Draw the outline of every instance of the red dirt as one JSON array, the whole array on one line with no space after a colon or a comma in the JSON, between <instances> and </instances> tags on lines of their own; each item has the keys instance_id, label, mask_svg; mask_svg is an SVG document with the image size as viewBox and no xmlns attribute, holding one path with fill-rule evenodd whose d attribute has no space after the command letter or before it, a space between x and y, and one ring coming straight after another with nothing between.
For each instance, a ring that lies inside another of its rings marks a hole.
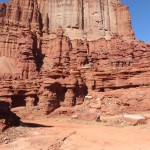
<instances>
[{"instance_id":1,"label":"red dirt","mask_svg":"<svg viewBox=\"0 0 150 150\"><path fill-rule=\"evenodd\" d=\"M23 122L28 122L30 127L27 127L27 132L25 136L17 139L15 141L5 144L0 145L0 150L8 150L6 149L13 150L149 150L150 144L150 128L144 125L135 127L120 127L104 126L100 124L102 123L86 122L78 123L74 121L68 122L63 120L55 121L48 119L44 120L33 120L35 121L27 120Z\"/></svg>"}]
</instances>

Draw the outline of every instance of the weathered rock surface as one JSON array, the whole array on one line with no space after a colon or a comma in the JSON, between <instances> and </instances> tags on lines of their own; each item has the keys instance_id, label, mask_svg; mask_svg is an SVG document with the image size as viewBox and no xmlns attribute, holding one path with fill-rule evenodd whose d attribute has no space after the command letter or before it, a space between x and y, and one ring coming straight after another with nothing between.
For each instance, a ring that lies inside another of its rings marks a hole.
<instances>
[{"instance_id":1,"label":"weathered rock surface","mask_svg":"<svg viewBox=\"0 0 150 150\"><path fill-rule=\"evenodd\" d=\"M60 26L64 29L65 35L69 36L72 39L80 39L95 40L101 38L110 38L117 34L121 36L124 35L124 37L129 38L133 38L133 32L130 25L130 19L128 9L127 7L123 5L117 0L70 0L64 1L66 0L60 0L56 2L55 0L50 0L52 1L47 0L43 1L37 0L43 21L45 23L44 28L48 30L50 34L54 34L57 29ZM52 19L55 18L55 20ZM122 18L123 15L123 20Z\"/></svg>"},{"instance_id":2,"label":"weathered rock surface","mask_svg":"<svg viewBox=\"0 0 150 150\"><path fill-rule=\"evenodd\" d=\"M0 3L0 90L0 101L8 102L11 108L16 108L21 107L21 109L15 110L27 114L37 114L35 115L49 114L61 106L65 108L71 107L80 112L84 111L91 114L107 114L112 115L132 111L150 111L150 44L135 40L133 31L130 24L131 24L128 8L122 4L119 0L70 0L64 1L46 0L42 1L38 0L11 0L8 4Z\"/></svg>"},{"instance_id":3,"label":"weathered rock surface","mask_svg":"<svg viewBox=\"0 0 150 150\"><path fill-rule=\"evenodd\" d=\"M130 114L124 114L123 117L124 121L125 121L132 125L145 124L146 122L146 117L140 115Z\"/></svg>"}]
</instances>

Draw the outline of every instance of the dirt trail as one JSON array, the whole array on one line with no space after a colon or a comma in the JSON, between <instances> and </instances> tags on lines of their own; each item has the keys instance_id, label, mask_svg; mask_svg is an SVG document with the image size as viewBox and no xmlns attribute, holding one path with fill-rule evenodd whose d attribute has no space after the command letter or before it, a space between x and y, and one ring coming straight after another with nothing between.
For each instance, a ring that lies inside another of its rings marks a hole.
<instances>
[{"instance_id":1,"label":"dirt trail","mask_svg":"<svg viewBox=\"0 0 150 150\"><path fill-rule=\"evenodd\" d=\"M33 120L35 121L28 120L24 120L25 123L26 121L26 126L27 132L26 136L19 138L12 142L7 144L1 144L0 146L0 150L56 150L150 150L150 128L146 126L130 127L118 127L102 126L99 124L95 124L93 123L89 124L83 123L81 124L73 122L71 123L65 121L59 122L61 121L55 121L47 119L45 120Z\"/></svg>"}]
</instances>

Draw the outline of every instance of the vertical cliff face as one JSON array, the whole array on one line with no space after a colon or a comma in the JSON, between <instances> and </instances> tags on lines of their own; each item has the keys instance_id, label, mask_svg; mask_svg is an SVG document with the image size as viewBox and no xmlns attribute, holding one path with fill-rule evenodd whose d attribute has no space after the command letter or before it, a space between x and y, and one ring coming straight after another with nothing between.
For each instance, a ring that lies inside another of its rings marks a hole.
<instances>
[{"instance_id":1,"label":"vertical cliff face","mask_svg":"<svg viewBox=\"0 0 150 150\"><path fill-rule=\"evenodd\" d=\"M42 0L44 1L38 0L11 0L7 6L7 8L5 4L1 4L1 16L5 16L7 23L11 23L17 26L21 26L21 27L25 26L30 27L37 31L39 30L44 33L48 34L50 38L54 38L57 28L62 27L65 31L65 35L70 37L72 39L86 39L92 41L100 38L104 38L109 39L112 37L117 35L122 36L127 39L133 39L134 37L131 25L129 12L127 7L125 6L117 0Z\"/></svg>"},{"instance_id":2,"label":"vertical cliff face","mask_svg":"<svg viewBox=\"0 0 150 150\"><path fill-rule=\"evenodd\" d=\"M37 47L42 50L42 47L44 52L48 45L48 40L55 39L57 36L56 30L61 27L64 30L63 35L68 37L72 40L76 39L80 39L90 41L97 40L103 38L107 40L117 36L117 37L121 37L124 39L128 39L133 40L134 38L133 29L132 31L129 12L127 7L122 4L117 0L42 0L11 0L7 5L3 3L0 4L0 29L1 33L0 40L0 56L4 56L12 58L15 58L16 56L18 46L17 39L19 36L21 31L25 29L35 31L38 39L37 43Z\"/></svg>"},{"instance_id":3,"label":"vertical cliff face","mask_svg":"<svg viewBox=\"0 0 150 150\"><path fill-rule=\"evenodd\" d=\"M44 1L38 0L26 0L28 1L20 0L12 0L7 5L0 3L1 18L5 16L7 21L11 22L16 21L17 25L17 21L22 22L19 24L28 25L32 22L32 27L40 23L43 28L48 28L51 33L55 33L58 27L62 27L66 32L66 34L75 30L80 36L86 38L86 33L91 40L102 38L108 35L119 34L119 35L130 36L130 38L133 38L133 33L130 24L130 17L129 13L128 8L121 3L117 0L42 0ZM123 20L119 21L121 17ZM96 35L97 31L99 33ZM93 34L93 39L92 37Z\"/></svg>"},{"instance_id":4,"label":"vertical cliff face","mask_svg":"<svg viewBox=\"0 0 150 150\"><path fill-rule=\"evenodd\" d=\"M100 38L104 38L109 39L114 36L117 35L123 36L126 38L133 39L133 32L131 28L128 8L122 4L117 0L48 0L42 1L38 0L38 2L41 14L43 19L45 20L47 19L48 24L47 24L50 34L54 34L57 29L60 25L64 30L65 28L65 35L69 36L72 39L80 39L95 40ZM52 19L55 18L55 20Z\"/></svg>"},{"instance_id":5,"label":"vertical cliff face","mask_svg":"<svg viewBox=\"0 0 150 150\"><path fill-rule=\"evenodd\" d=\"M16 58L17 51L18 47L18 45L17 41L22 30L26 29L31 30L32 27L37 33L38 36L40 33L40 27L39 20L40 20L38 8L36 1L32 1L12 0L7 5L5 4L0 4L0 11L1 15L0 20L0 28L1 32L0 41L0 56L6 56L12 58Z\"/></svg>"}]
</instances>

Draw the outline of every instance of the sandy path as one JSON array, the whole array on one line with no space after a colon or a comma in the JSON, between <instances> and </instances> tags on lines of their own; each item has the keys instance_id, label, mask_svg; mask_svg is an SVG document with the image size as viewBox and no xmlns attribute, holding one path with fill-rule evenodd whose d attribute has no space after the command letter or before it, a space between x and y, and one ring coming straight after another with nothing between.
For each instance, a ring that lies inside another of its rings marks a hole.
<instances>
[{"instance_id":1,"label":"sandy path","mask_svg":"<svg viewBox=\"0 0 150 150\"><path fill-rule=\"evenodd\" d=\"M26 137L19 138L11 143L7 144L0 145L0 150L56 150L150 150L150 128L147 128L141 129L141 126L137 127L127 127L121 128L117 127L103 126L95 124L84 124L70 123L63 121L61 122L49 120L40 120L32 121L26 120L26 122L30 122L32 127L27 127L28 129L27 133L28 133Z\"/></svg>"}]
</instances>

